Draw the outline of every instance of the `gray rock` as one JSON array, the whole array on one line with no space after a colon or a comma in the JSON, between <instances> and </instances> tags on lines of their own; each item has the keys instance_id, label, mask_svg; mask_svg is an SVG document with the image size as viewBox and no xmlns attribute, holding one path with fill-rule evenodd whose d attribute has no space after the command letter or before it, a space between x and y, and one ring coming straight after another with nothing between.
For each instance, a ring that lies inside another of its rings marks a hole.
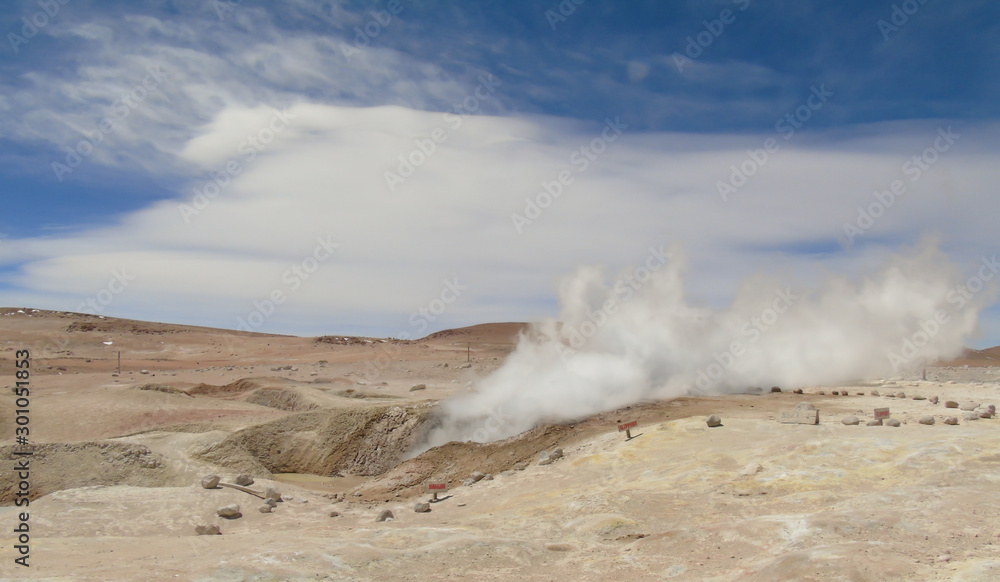
<instances>
[{"instance_id":1,"label":"gray rock","mask_svg":"<svg viewBox=\"0 0 1000 582\"><path fill-rule=\"evenodd\" d=\"M711 414L706 420L707 426L710 427L718 427L722 425L722 421L720 416L715 414Z\"/></svg>"},{"instance_id":2,"label":"gray rock","mask_svg":"<svg viewBox=\"0 0 1000 582\"><path fill-rule=\"evenodd\" d=\"M935 396L930 397L928 401L932 404L938 404L939 402L939 397L935 395Z\"/></svg>"},{"instance_id":3,"label":"gray rock","mask_svg":"<svg viewBox=\"0 0 1000 582\"><path fill-rule=\"evenodd\" d=\"M959 404L957 402L953 401L946 401L944 405L947 408L958 408Z\"/></svg>"},{"instance_id":4,"label":"gray rock","mask_svg":"<svg viewBox=\"0 0 1000 582\"><path fill-rule=\"evenodd\" d=\"M202 478L201 482L201 486L206 489L212 489L217 488L221 478L217 475L209 475Z\"/></svg>"},{"instance_id":5,"label":"gray rock","mask_svg":"<svg viewBox=\"0 0 1000 582\"><path fill-rule=\"evenodd\" d=\"M882 426L883 423L881 418L877 420L871 420L867 421L866 426Z\"/></svg>"},{"instance_id":6,"label":"gray rock","mask_svg":"<svg viewBox=\"0 0 1000 582\"><path fill-rule=\"evenodd\" d=\"M563 457L563 450L560 448L555 448L550 454L550 459L551 457L554 461Z\"/></svg>"},{"instance_id":7,"label":"gray rock","mask_svg":"<svg viewBox=\"0 0 1000 582\"><path fill-rule=\"evenodd\" d=\"M242 516L239 504L232 504L219 508L216 512L218 516L230 519L238 518Z\"/></svg>"},{"instance_id":8,"label":"gray rock","mask_svg":"<svg viewBox=\"0 0 1000 582\"><path fill-rule=\"evenodd\" d=\"M271 498L267 498L263 503L273 508L277 508L277 502L276 500Z\"/></svg>"},{"instance_id":9,"label":"gray rock","mask_svg":"<svg viewBox=\"0 0 1000 582\"><path fill-rule=\"evenodd\" d=\"M901 424L899 420L897 419L891 419L891 418L884 421L884 425L886 426L895 427L899 427Z\"/></svg>"},{"instance_id":10,"label":"gray rock","mask_svg":"<svg viewBox=\"0 0 1000 582\"><path fill-rule=\"evenodd\" d=\"M540 451L538 463L540 465L546 465L550 464L555 460L551 456L551 452L547 451Z\"/></svg>"},{"instance_id":11,"label":"gray rock","mask_svg":"<svg viewBox=\"0 0 1000 582\"><path fill-rule=\"evenodd\" d=\"M933 425L935 424L935 420L933 416L925 416L921 418L920 418L919 422L920 424L929 425Z\"/></svg>"},{"instance_id":12,"label":"gray rock","mask_svg":"<svg viewBox=\"0 0 1000 582\"><path fill-rule=\"evenodd\" d=\"M246 487L250 486L254 484L254 479L248 475L244 474L240 474L234 478L234 484Z\"/></svg>"},{"instance_id":13,"label":"gray rock","mask_svg":"<svg viewBox=\"0 0 1000 582\"><path fill-rule=\"evenodd\" d=\"M968 412L963 415L964 420L969 421L971 421L978 420L980 415L974 412Z\"/></svg>"},{"instance_id":14,"label":"gray rock","mask_svg":"<svg viewBox=\"0 0 1000 582\"><path fill-rule=\"evenodd\" d=\"M979 407L979 403L973 402L966 402L961 404L959 408L963 411L972 411Z\"/></svg>"},{"instance_id":15,"label":"gray rock","mask_svg":"<svg viewBox=\"0 0 1000 582\"><path fill-rule=\"evenodd\" d=\"M259 506L258 511L261 513L270 513L273 511L273 507L269 505L266 504Z\"/></svg>"},{"instance_id":16,"label":"gray rock","mask_svg":"<svg viewBox=\"0 0 1000 582\"><path fill-rule=\"evenodd\" d=\"M380 512L377 517L375 521L378 522L384 522L391 519L394 519L394 516L391 510L385 509Z\"/></svg>"},{"instance_id":17,"label":"gray rock","mask_svg":"<svg viewBox=\"0 0 1000 582\"><path fill-rule=\"evenodd\" d=\"M945 418L943 422L944 424L949 425L958 425L958 418L954 416L950 416L946 418Z\"/></svg>"},{"instance_id":18,"label":"gray rock","mask_svg":"<svg viewBox=\"0 0 1000 582\"><path fill-rule=\"evenodd\" d=\"M268 487L265 492L265 499L272 499L277 502L281 502L282 498L281 493L276 489L272 487Z\"/></svg>"},{"instance_id":19,"label":"gray rock","mask_svg":"<svg viewBox=\"0 0 1000 582\"><path fill-rule=\"evenodd\" d=\"M415 391L424 390L427 388L426 384L418 384L413 386L408 390L411 392Z\"/></svg>"},{"instance_id":20,"label":"gray rock","mask_svg":"<svg viewBox=\"0 0 1000 582\"><path fill-rule=\"evenodd\" d=\"M859 425L860 421L857 416L848 416L843 418L841 422L845 425Z\"/></svg>"},{"instance_id":21,"label":"gray rock","mask_svg":"<svg viewBox=\"0 0 1000 582\"><path fill-rule=\"evenodd\" d=\"M431 511L430 504L426 502L419 502L414 505L414 512L419 513L427 513Z\"/></svg>"},{"instance_id":22,"label":"gray rock","mask_svg":"<svg viewBox=\"0 0 1000 582\"><path fill-rule=\"evenodd\" d=\"M490 480L494 480L494 478L492 474L486 474L483 480L490 481Z\"/></svg>"},{"instance_id":23,"label":"gray rock","mask_svg":"<svg viewBox=\"0 0 1000 582\"><path fill-rule=\"evenodd\" d=\"M468 478L463 481L463 486L470 486L474 484L475 484L475 480L471 478Z\"/></svg>"},{"instance_id":24,"label":"gray rock","mask_svg":"<svg viewBox=\"0 0 1000 582\"><path fill-rule=\"evenodd\" d=\"M219 525L211 524L209 525L199 525L195 527L196 535L221 535L221 530Z\"/></svg>"}]
</instances>

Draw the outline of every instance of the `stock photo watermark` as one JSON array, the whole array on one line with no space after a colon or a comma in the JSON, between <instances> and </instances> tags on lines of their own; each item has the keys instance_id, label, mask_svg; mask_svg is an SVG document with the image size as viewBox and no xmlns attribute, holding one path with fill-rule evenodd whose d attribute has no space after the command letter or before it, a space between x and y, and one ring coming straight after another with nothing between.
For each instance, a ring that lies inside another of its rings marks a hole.
<instances>
[{"instance_id":1,"label":"stock photo watermark","mask_svg":"<svg viewBox=\"0 0 1000 582\"><path fill-rule=\"evenodd\" d=\"M760 148L747 150L747 158L739 164L730 166L730 174L727 181L717 180L716 187L723 202L728 202L731 195L737 193L771 158L775 154L781 151L780 143L774 137L768 137L763 142ZM774 126L776 132L786 141L791 139L800 128L812 118L813 114L824 106L833 93L825 88L825 83L818 86L814 85L810 87L810 94L803 102L788 113L777 120Z\"/></svg>"},{"instance_id":2,"label":"stock photo watermark","mask_svg":"<svg viewBox=\"0 0 1000 582\"><path fill-rule=\"evenodd\" d=\"M694 61L703 55L705 50L711 46L725 31L727 26L735 22L737 14L730 9L726 8L721 11L716 19L702 21L703 30L694 35L686 36L687 43L684 49L684 53L676 52L672 53L672 60L680 73L684 73L684 67L694 63ZM732 0L740 12L745 11L750 5L750 0Z\"/></svg>"},{"instance_id":3,"label":"stock photo watermark","mask_svg":"<svg viewBox=\"0 0 1000 582\"><path fill-rule=\"evenodd\" d=\"M342 54L348 58L361 52L366 48L393 22L395 17L403 11L404 6L400 0L390 0L387 4L385 10L369 11L371 18L361 27L356 26L352 29L355 33L351 46L341 41L340 46Z\"/></svg>"},{"instance_id":4,"label":"stock photo watermark","mask_svg":"<svg viewBox=\"0 0 1000 582\"><path fill-rule=\"evenodd\" d=\"M584 4L587 0L562 0L558 5L545 11L544 15L552 31L556 31L559 24L567 21L569 16L573 15L576 11L578 7Z\"/></svg>"},{"instance_id":5,"label":"stock photo watermark","mask_svg":"<svg viewBox=\"0 0 1000 582\"><path fill-rule=\"evenodd\" d=\"M445 313L448 307L456 302L469 287L461 284L457 276L442 282L442 288L436 297L410 314L408 321L413 331L401 331L394 335L391 339L402 341L409 341L425 333L431 323ZM401 354L401 349L394 341L382 341L379 345L380 352L372 359L365 361L365 368L362 374L365 380L371 380Z\"/></svg>"},{"instance_id":6,"label":"stock photo watermark","mask_svg":"<svg viewBox=\"0 0 1000 582\"><path fill-rule=\"evenodd\" d=\"M84 160L93 154L97 147L104 141L105 137L114 133L119 125L123 121L142 104L153 90L157 89L167 76L161 69L161 65L146 66L147 74L142 81L120 97L112 104L111 115L103 118L98 122L96 131L82 132L86 139L80 140L73 149L67 151L65 163L52 162L51 167L58 181L62 182L65 176L71 173L82 164Z\"/></svg>"},{"instance_id":7,"label":"stock photo watermark","mask_svg":"<svg viewBox=\"0 0 1000 582\"><path fill-rule=\"evenodd\" d=\"M58 15L62 7L68 4L69 0L38 0L37 4L41 10L35 12L29 16L22 16L21 21L20 35L13 31L8 33L8 40L15 54L19 54L22 46L27 44L32 39Z\"/></svg>"},{"instance_id":8,"label":"stock photo watermark","mask_svg":"<svg viewBox=\"0 0 1000 582\"><path fill-rule=\"evenodd\" d=\"M322 263L330 259L341 245L332 241L330 236L323 237L319 236L311 253L282 273L281 278L281 285L275 287L265 298L252 301L253 307L245 317L237 317L237 330L249 332L255 331L262 327L267 320L277 312L278 307L286 302L290 294L296 292L319 268Z\"/></svg>"},{"instance_id":9,"label":"stock photo watermark","mask_svg":"<svg viewBox=\"0 0 1000 582\"><path fill-rule=\"evenodd\" d=\"M668 260L673 254L664 250L664 244L658 248L649 247L647 257L643 264L615 281L611 288L613 294L596 310L587 310L588 319L577 326L565 325L561 331L561 336L569 342L568 346L560 342L554 344L564 364L568 361L568 357L581 348L603 328L622 305L626 304L652 278L653 274L667 264Z\"/></svg>"},{"instance_id":10,"label":"stock photo watermark","mask_svg":"<svg viewBox=\"0 0 1000 582\"><path fill-rule=\"evenodd\" d=\"M785 313L794 306L801 297L792 292L791 288L776 289L775 297L770 306L763 309L759 314L748 319L740 328L741 335L750 338L745 342L736 339L730 343L727 349L720 351L713 351L713 362L697 370L694 388L689 385L684 386L685 391L690 394L694 393L705 394L746 352L748 347L759 341L763 335L777 323L781 315Z\"/></svg>"},{"instance_id":11,"label":"stock photo watermark","mask_svg":"<svg viewBox=\"0 0 1000 582\"><path fill-rule=\"evenodd\" d=\"M610 144L614 143L629 126L616 116L614 120L606 117L605 126L600 135L573 151L568 158L569 166L558 171L552 180L541 182L542 190L533 197L528 196L524 198L525 205L523 213L512 212L510 219L517 234L522 234L527 226L532 225L553 202L561 197L567 187L573 184L578 174L585 172L598 157L609 149Z\"/></svg>"},{"instance_id":12,"label":"stock photo watermark","mask_svg":"<svg viewBox=\"0 0 1000 582\"><path fill-rule=\"evenodd\" d=\"M896 33L910 21L910 17L914 16L928 0L904 0L901 4L892 4L890 16L888 20L880 19L876 23L884 41L889 41L891 33Z\"/></svg>"},{"instance_id":13,"label":"stock photo watermark","mask_svg":"<svg viewBox=\"0 0 1000 582\"><path fill-rule=\"evenodd\" d=\"M391 193L393 193L410 178L438 151L440 145L448 139L450 131L458 130L462 126L465 119L479 111L483 102L488 101L502 84L492 73L478 76L479 82L476 87L462 102L453 104L452 110L442 115L446 127L435 127L427 138L414 138L415 147L408 153L397 157L398 163L394 171L385 171L383 177Z\"/></svg>"},{"instance_id":14,"label":"stock photo watermark","mask_svg":"<svg viewBox=\"0 0 1000 582\"><path fill-rule=\"evenodd\" d=\"M265 127L258 130L255 134L249 135L237 146L236 151L239 156L228 160L219 171L208 172L209 179L200 185L193 187L193 195L189 203L180 203L178 209L185 224L191 224L192 218L201 214L220 193L230 186L237 176L241 174L249 164L273 142L279 134L287 128L290 119L295 119L295 115L289 112L275 110Z\"/></svg>"},{"instance_id":15,"label":"stock photo watermark","mask_svg":"<svg viewBox=\"0 0 1000 582\"><path fill-rule=\"evenodd\" d=\"M864 234L873 227L878 219L885 215L887 211L895 205L896 201L908 192L908 184L901 179L891 181L888 189L874 192L871 197L875 200L866 207L857 206L857 217L853 223L843 223L844 236L839 241L844 248L849 248L858 236ZM952 131L952 125L945 128L939 128L932 144L903 163L900 170L909 180L910 185L918 182L932 166L938 162L943 154L951 149L962 135Z\"/></svg>"},{"instance_id":16,"label":"stock photo watermark","mask_svg":"<svg viewBox=\"0 0 1000 582\"><path fill-rule=\"evenodd\" d=\"M914 330L902 339L898 351L888 351L886 355L895 373L920 356L920 349L926 346L946 326L952 321L952 317L966 308L975 296L991 286L987 284L994 280L1000 272L1000 265L995 254L990 257L982 256L978 270L963 283L957 285L946 294L945 300L952 312L944 309L937 309L933 316L920 322Z\"/></svg>"},{"instance_id":17,"label":"stock photo watermark","mask_svg":"<svg viewBox=\"0 0 1000 582\"><path fill-rule=\"evenodd\" d=\"M112 304L116 296L123 292L128 286L130 281L134 280L137 277L128 273L125 268L120 269L115 269L111 271L111 277L106 286L91 297L88 297L77 306L77 311L81 313L88 313L93 315L97 315L104 312L104 309Z\"/></svg>"}]
</instances>

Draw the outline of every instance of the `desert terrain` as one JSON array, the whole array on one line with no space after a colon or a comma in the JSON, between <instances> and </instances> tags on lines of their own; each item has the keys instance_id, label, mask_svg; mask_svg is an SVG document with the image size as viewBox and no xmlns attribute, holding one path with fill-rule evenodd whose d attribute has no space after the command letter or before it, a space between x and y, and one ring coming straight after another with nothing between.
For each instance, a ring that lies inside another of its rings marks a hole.
<instances>
[{"instance_id":1,"label":"desert terrain","mask_svg":"<svg viewBox=\"0 0 1000 582\"><path fill-rule=\"evenodd\" d=\"M1000 581L1000 421L987 412L1000 393L1000 349L967 352L961 359L929 367L927 377L863 378L848 386L749 387L746 394L647 402L568 423L544 425L512 438L488 444L455 442L412 456L425 430L434 423L436 402L475 388L475 382L501 366L525 324L491 324L446 331L414 341L336 336L310 338L248 333L20 308L0 308L0 457L0 580L604 580L755 581L847 580ZM32 447L29 507L15 508L15 353L31 350L30 439ZM203 488L202 477L215 474L226 484L245 474L255 492L278 489L283 499L265 514L260 497L230 487ZM16 566L18 513L30 511L30 568ZM819 425L779 422L803 402L819 410ZM446 482L449 489L423 513L415 511L432 482ZM876 408L887 408L900 426L868 425ZM219 518L218 508L238 503L241 517ZM196 527L214 525L222 535L196 535ZM628 441L617 425L636 420ZM715 413L723 423L710 429L705 418ZM376 521L385 509L393 518Z\"/></svg>"}]
</instances>

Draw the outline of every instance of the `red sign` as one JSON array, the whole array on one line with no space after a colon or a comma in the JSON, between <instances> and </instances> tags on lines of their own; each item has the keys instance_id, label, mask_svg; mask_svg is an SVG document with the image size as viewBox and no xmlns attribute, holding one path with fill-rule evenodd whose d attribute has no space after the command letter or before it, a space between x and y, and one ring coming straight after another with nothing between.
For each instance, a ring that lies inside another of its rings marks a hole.
<instances>
[{"instance_id":1,"label":"red sign","mask_svg":"<svg viewBox=\"0 0 1000 582\"><path fill-rule=\"evenodd\" d=\"M447 490L447 483L428 483L428 491L440 491Z\"/></svg>"},{"instance_id":2,"label":"red sign","mask_svg":"<svg viewBox=\"0 0 1000 582\"><path fill-rule=\"evenodd\" d=\"M874 411L874 417L876 420L881 419L890 418L890 412L889 408L875 408Z\"/></svg>"},{"instance_id":3,"label":"red sign","mask_svg":"<svg viewBox=\"0 0 1000 582\"><path fill-rule=\"evenodd\" d=\"M633 428L637 426L637 421L632 421L627 423L621 424L619 424L618 427L619 432L620 432Z\"/></svg>"}]
</instances>

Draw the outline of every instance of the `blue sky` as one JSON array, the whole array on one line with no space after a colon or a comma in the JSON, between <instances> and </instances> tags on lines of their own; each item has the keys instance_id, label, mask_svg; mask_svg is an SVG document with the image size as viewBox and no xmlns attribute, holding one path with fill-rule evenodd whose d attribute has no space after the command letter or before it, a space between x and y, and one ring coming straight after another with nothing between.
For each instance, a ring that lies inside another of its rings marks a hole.
<instances>
[{"instance_id":1,"label":"blue sky","mask_svg":"<svg viewBox=\"0 0 1000 582\"><path fill-rule=\"evenodd\" d=\"M485 321L534 319L557 314L557 280L581 265L602 264L611 274L643 261L650 246L679 243L690 263L688 289L693 301L724 306L745 277L764 271L816 282L829 273L857 274L901 247L935 234L953 262L969 271L996 252L998 113L1000 106L1000 7L990 1L828 2L811 1L563 2L250 2L102 2L4 2L0 22L0 162L5 204L0 230L0 304L75 310L92 298L106 315L231 327L258 311L261 332L412 334ZM896 179L907 185L892 207L846 245L845 227ZM528 223L516 219L562 171L571 179L554 202ZM1000 314L993 308L982 315L978 346L1000 344ZM322 261L313 254L323 236L340 246ZM918 174L906 161L939 144ZM456 298L432 318L423 315L441 295ZM122 269L135 277L113 294L109 283ZM205 187L219 191L203 209L193 203ZM733 169L743 165L755 171L734 189ZM776 146L762 163L752 158L771 138ZM399 159L424 159L406 178ZM284 299L272 312L265 305L275 291ZM456 297L445 282L457 280L462 288ZM935 142L942 130L958 138Z\"/></svg>"}]
</instances>

